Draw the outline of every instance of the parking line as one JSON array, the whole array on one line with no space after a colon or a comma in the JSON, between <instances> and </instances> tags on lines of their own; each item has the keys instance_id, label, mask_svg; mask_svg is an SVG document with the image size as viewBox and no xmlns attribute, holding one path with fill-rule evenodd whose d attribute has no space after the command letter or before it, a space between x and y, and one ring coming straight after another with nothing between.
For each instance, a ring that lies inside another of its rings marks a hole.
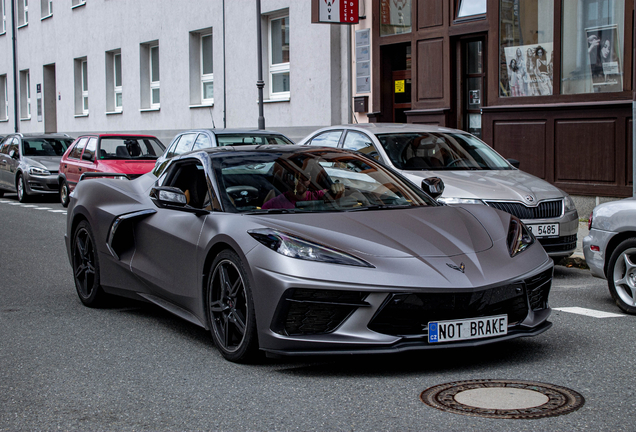
<instances>
[{"instance_id":1,"label":"parking line","mask_svg":"<svg viewBox=\"0 0 636 432\"><path fill-rule=\"evenodd\" d=\"M22 207L27 208L35 208L39 207L37 205L29 204L30 205L25 205Z\"/></svg>"},{"instance_id":2,"label":"parking line","mask_svg":"<svg viewBox=\"0 0 636 432\"><path fill-rule=\"evenodd\" d=\"M51 208L45 207L37 207L39 208L34 208L34 210L51 210Z\"/></svg>"},{"instance_id":3,"label":"parking line","mask_svg":"<svg viewBox=\"0 0 636 432\"><path fill-rule=\"evenodd\" d=\"M49 212L56 213L66 213L66 210L49 210Z\"/></svg>"},{"instance_id":4,"label":"parking line","mask_svg":"<svg viewBox=\"0 0 636 432\"><path fill-rule=\"evenodd\" d=\"M600 311L596 310L578 307L565 307L563 308L553 308L553 310L561 311L571 313L598 318L607 318L620 317L624 317L627 315Z\"/></svg>"}]
</instances>

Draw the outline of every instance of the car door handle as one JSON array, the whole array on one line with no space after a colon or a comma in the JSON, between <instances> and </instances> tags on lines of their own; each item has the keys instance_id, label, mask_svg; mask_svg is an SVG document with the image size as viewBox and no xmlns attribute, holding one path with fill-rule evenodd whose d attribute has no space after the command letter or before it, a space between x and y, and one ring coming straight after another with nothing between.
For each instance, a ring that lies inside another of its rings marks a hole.
<instances>
[{"instance_id":1,"label":"car door handle","mask_svg":"<svg viewBox=\"0 0 636 432\"><path fill-rule=\"evenodd\" d=\"M82 170L82 168L78 168L79 172L83 171Z\"/></svg>"}]
</instances>

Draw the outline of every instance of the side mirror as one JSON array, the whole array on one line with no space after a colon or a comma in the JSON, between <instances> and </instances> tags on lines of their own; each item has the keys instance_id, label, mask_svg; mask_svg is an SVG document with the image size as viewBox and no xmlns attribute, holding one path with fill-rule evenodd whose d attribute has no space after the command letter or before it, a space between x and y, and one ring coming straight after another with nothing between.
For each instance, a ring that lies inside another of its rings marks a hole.
<instances>
[{"instance_id":1,"label":"side mirror","mask_svg":"<svg viewBox=\"0 0 636 432\"><path fill-rule=\"evenodd\" d=\"M436 199L441 196L444 190L444 184L441 178L437 177L430 177L422 180L422 184L421 185L422 189L434 199Z\"/></svg>"},{"instance_id":2,"label":"side mirror","mask_svg":"<svg viewBox=\"0 0 636 432\"><path fill-rule=\"evenodd\" d=\"M179 207L184 208L187 204L187 200L186 196L183 191L177 188L173 187L164 186L162 187L154 187L151 189L150 196L157 205L161 207Z\"/></svg>"},{"instance_id":3,"label":"side mirror","mask_svg":"<svg viewBox=\"0 0 636 432\"><path fill-rule=\"evenodd\" d=\"M19 160L19 155L17 151L14 149L13 149L9 152L9 156L13 159Z\"/></svg>"},{"instance_id":4,"label":"side mirror","mask_svg":"<svg viewBox=\"0 0 636 432\"><path fill-rule=\"evenodd\" d=\"M509 158L509 159L506 160L514 167L518 169L520 165L520 162L518 160Z\"/></svg>"},{"instance_id":5,"label":"side mirror","mask_svg":"<svg viewBox=\"0 0 636 432\"><path fill-rule=\"evenodd\" d=\"M94 159L92 154L86 154L86 152L85 151L82 155L82 159L85 160L89 161L93 161Z\"/></svg>"}]
</instances>

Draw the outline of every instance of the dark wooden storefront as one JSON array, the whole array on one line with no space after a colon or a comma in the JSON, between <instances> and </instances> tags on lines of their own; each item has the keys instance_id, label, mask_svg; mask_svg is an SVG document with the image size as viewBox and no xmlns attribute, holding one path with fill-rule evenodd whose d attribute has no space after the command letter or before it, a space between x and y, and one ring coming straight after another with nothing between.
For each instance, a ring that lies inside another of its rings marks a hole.
<instances>
[{"instance_id":1,"label":"dark wooden storefront","mask_svg":"<svg viewBox=\"0 0 636 432\"><path fill-rule=\"evenodd\" d=\"M468 130L467 114L481 111L481 138L505 157L520 160L522 169L548 181L572 194L581 195L623 197L632 196L632 117L634 0L625 0L625 13L623 57L623 91L610 93L561 94L561 63L560 58L562 1L554 1L554 47L553 94L548 96L502 97L499 90L500 54L499 26L500 0L487 0L487 14L464 20L456 20L457 0L412 0L412 29L410 33L380 37L380 13L373 14L373 96L369 118L375 122L406 121L410 123L434 124ZM394 108L393 78L397 69L405 67L402 59L405 46L409 46L410 109L402 105L404 118ZM480 42L479 55L484 56L478 71L471 70L466 52L476 41ZM474 85L480 86L477 99L468 99ZM374 11L380 11L380 0L373 0ZM477 100L480 110L475 111L473 103Z\"/></svg>"}]
</instances>

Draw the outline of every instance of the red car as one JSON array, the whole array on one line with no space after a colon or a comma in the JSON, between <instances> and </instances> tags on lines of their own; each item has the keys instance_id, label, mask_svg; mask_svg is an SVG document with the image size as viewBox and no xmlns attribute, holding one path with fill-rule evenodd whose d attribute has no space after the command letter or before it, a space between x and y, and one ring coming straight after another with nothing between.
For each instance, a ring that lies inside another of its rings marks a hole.
<instances>
[{"instance_id":1,"label":"red car","mask_svg":"<svg viewBox=\"0 0 636 432\"><path fill-rule=\"evenodd\" d=\"M65 208L69 202L69 196L82 175L87 172L108 172L126 174L130 178L137 177L152 170L158 157L164 153L165 147L156 136L148 135L114 134L95 134L93 135L84 135L77 138L64 154L61 160L59 168L60 201Z\"/></svg>"}]
</instances>

